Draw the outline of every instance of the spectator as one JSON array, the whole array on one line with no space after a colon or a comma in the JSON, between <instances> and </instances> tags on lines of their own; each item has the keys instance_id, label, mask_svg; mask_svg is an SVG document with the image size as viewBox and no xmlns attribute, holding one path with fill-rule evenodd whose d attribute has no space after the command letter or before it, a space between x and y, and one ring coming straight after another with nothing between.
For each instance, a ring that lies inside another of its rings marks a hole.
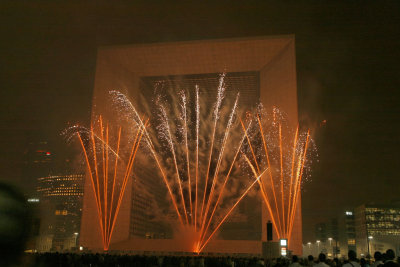
<instances>
[{"instance_id":1,"label":"spectator","mask_svg":"<svg viewBox=\"0 0 400 267\"><path fill-rule=\"evenodd\" d=\"M357 261L357 255L355 251L351 250L349 250L348 255L348 263L345 264L341 267L361 267L361 266Z\"/></svg>"},{"instance_id":2,"label":"spectator","mask_svg":"<svg viewBox=\"0 0 400 267\"><path fill-rule=\"evenodd\" d=\"M360 263L361 267L370 267L369 263L370 262L365 259L365 258L361 258L360 261Z\"/></svg>"},{"instance_id":3,"label":"spectator","mask_svg":"<svg viewBox=\"0 0 400 267\"><path fill-rule=\"evenodd\" d=\"M330 266L326 264L326 255L324 253L320 253L318 257L318 263L313 266L316 267L328 267Z\"/></svg>"},{"instance_id":4,"label":"spectator","mask_svg":"<svg viewBox=\"0 0 400 267\"><path fill-rule=\"evenodd\" d=\"M300 265L298 257L295 255L293 255L292 259L292 263L288 266L291 267L299 267L302 265Z\"/></svg>"},{"instance_id":5,"label":"spectator","mask_svg":"<svg viewBox=\"0 0 400 267\"><path fill-rule=\"evenodd\" d=\"M395 257L395 254L393 250L392 249L388 249L386 252L386 256L387 260L384 263L384 267L400 267L398 263L394 261Z\"/></svg>"},{"instance_id":6,"label":"spectator","mask_svg":"<svg viewBox=\"0 0 400 267\"><path fill-rule=\"evenodd\" d=\"M312 255L309 255L308 258L308 265L309 267L313 267L315 265L314 258Z\"/></svg>"},{"instance_id":7,"label":"spectator","mask_svg":"<svg viewBox=\"0 0 400 267\"><path fill-rule=\"evenodd\" d=\"M383 256L381 252L377 251L374 253L374 257L375 261L373 265L371 266L374 267L382 267L381 265L385 264L383 262Z\"/></svg>"},{"instance_id":8,"label":"spectator","mask_svg":"<svg viewBox=\"0 0 400 267\"><path fill-rule=\"evenodd\" d=\"M338 267L342 267L342 263L336 256L333 260L335 266Z\"/></svg>"}]
</instances>

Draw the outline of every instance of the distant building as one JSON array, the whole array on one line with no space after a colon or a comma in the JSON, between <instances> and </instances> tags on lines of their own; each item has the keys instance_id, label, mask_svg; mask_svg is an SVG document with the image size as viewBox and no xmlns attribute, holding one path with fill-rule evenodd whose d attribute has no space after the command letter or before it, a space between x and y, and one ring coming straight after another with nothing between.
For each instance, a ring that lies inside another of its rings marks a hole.
<instances>
[{"instance_id":1,"label":"distant building","mask_svg":"<svg viewBox=\"0 0 400 267\"><path fill-rule=\"evenodd\" d=\"M324 242L326 241L328 237L327 228L327 223L317 223L315 226L315 235L317 240Z\"/></svg>"},{"instance_id":2,"label":"distant building","mask_svg":"<svg viewBox=\"0 0 400 267\"><path fill-rule=\"evenodd\" d=\"M21 185L24 189L28 196L28 198L38 198L37 191L35 190L37 187L37 178L49 175L52 166L53 160L53 154L49 147L48 141L40 140L42 141L32 141L28 143L23 157L24 158L23 162L24 164L22 174L24 183Z\"/></svg>"},{"instance_id":3,"label":"distant building","mask_svg":"<svg viewBox=\"0 0 400 267\"><path fill-rule=\"evenodd\" d=\"M353 250L356 251L356 241L355 220L354 211L350 210L348 210L342 213L342 214L339 218L339 229L340 253L342 256L346 256L349 250Z\"/></svg>"},{"instance_id":4,"label":"distant building","mask_svg":"<svg viewBox=\"0 0 400 267\"><path fill-rule=\"evenodd\" d=\"M372 255L376 251L384 251L390 248L395 250L398 256L400 252L399 248L400 246L400 207L396 205L391 206L385 205L363 205L355 208L355 229L356 235L357 253L360 255Z\"/></svg>"},{"instance_id":5,"label":"distant building","mask_svg":"<svg viewBox=\"0 0 400 267\"><path fill-rule=\"evenodd\" d=\"M40 210L40 199L38 198L29 198L27 199L28 205L33 214L32 219L32 224L30 228L30 237L26 245L26 250L29 251L34 252L37 248L36 244L38 239L40 235L40 227L41 223Z\"/></svg>"},{"instance_id":6,"label":"distant building","mask_svg":"<svg viewBox=\"0 0 400 267\"><path fill-rule=\"evenodd\" d=\"M339 224L337 218L333 218L326 222L317 223L315 226L315 233L316 241L307 243L308 244L303 244L303 248L304 256L311 255L317 256L320 252L325 253L329 257L336 257L340 253L339 246L340 242L339 241Z\"/></svg>"},{"instance_id":7,"label":"distant building","mask_svg":"<svg viewBox=\"0 0 400 267\"><path fill-rule=\"evenodd\" d=\"M59 251L69 249L76 246L79 236L81 212L82 210L83 184L84 174L70 174L68 175L47 176L38 179L38 186L37 191L40 196L41 208L41 216L42 220L40 232L40 237L37 243L37 251L46 251L49 249Z\"/></svg>"}]
</instances>

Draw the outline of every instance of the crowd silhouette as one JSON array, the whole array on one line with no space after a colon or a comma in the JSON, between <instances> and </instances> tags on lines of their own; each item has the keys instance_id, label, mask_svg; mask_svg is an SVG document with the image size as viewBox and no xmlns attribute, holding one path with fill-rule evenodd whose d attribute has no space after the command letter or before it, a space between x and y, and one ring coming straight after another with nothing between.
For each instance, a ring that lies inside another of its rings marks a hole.
<instances>
[{"instance_id":1,"label":"crowd silhouette","mask_svg":"<svg viewBox=\"0 0 400 267\"><path fill-rule=\"evenodd\" d=\"M373 259L365 258L358 259L354 251L349 251L347 258L337 259L339 258L329 259L322 252L316 259L311 255L306 258L301 258L295 255L290 259L285 257L263 260L265 259L257 257L203 256L172 256L138 255L115 255L111 254L71 253L39 253L26 255L25 266L50 266L67 267L71 266L82 267L105 267L112 266L121 267L125 266L140 267L206 267L210 266L221 267L400 267L399 261L395 259L395 254L393 250L389 249L385 253L375 252Z\"/></svg>"},{"instance_id":2,"label":"crowd silhouette","mask_svg":"<svg viewBox=\"0 0 400 267\"><path fill-rule=\"evenodd\" d=\"M223 267L259 267L263 266L270 267L399 267L400 257L396 260L394 251L390 249L383 253L375 251L373 259L365 258L358 259L355 251L349 250L347 258L337 259L339 258L328 259L325 254L321 253L316 260L312 255L302 259L294 254L291 259L284 257L272 259L265 259L258 257L202 256L129 255L105 254L83 253L23 253L26 241L29 237L29 231L32 219L32 213L23 194L13 186L0 182L0 267L11 266L33 266L46 267L50 266L61 267L68 266L85 267L105 267L112 266L121 267L126 266L139 267L181 267L185 266L192 267L206 267L210 266Z\"/></svg>"}]
</instances>

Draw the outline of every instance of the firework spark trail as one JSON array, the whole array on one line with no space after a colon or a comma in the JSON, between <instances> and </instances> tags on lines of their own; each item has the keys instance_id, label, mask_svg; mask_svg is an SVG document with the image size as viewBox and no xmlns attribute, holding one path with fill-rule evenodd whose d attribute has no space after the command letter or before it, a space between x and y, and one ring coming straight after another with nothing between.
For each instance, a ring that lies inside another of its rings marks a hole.
<instances>
[{"instance_id":1,"label":"firework spark trail","mask_svg":"<svg viewBox=\"0 0 400 267\"><path fill-rule=\"evenodd\" d=\"M88 142L85 146L82 136L80 132L76 132L83 150L96 203L98 213L101 237L102 237L103 249L107 251L109 247L114 228L119 212L121 204L127 184L129 178L132 171L134 161L144 132L143 127L136 132L136 137L133 143L132 148L122 181L122 186L116 188L116 182L118 178L118 161L121 161L120 153L122 128L119 126L117 142L117 152L110 147L110 133L108 123L104 124L102 116L98 119L99 134L100 140L96 142L94 125L91 125L91 129L88 133ZM110 170L110 161L114 158L114 170ZM114 200L116 193L118 199L116 205L114 205ZM148 119L144 125L147 128ZM92 152L89 159L89 149ZM111 191L109 185L112 184ZM114 174L109 175L110 171ZM109 197L111 194L111 200ZM114 155L114 157L109 157Z\"/></svg>"},{"instance_id":2,"label":"firework spark trail","mask_svg":"<svg viewBox=\"0 0 400 267\"><path fill-rule=\"evenodd\" d=\"M111 236L113 232L115 225L118 213L119 213L120 208L124 194L127 185L128 179L133 167L133 163L142 138L145 130L148 123L148 119L144 124L145 128L139 130L138 132L134 142L132 146L132 150L126 174L125 174L122 188L121 188L118 201L117 206L114 217L110 232L109 240L108 241L108 246L111 239ZM139 132L140 132L139 140L138 138L137 140Z\"/></svg>"},{"instance_id":3,"label":"firework spark trail","mask_svg":"<svg viewBox=\"0 0 400 267\"><path fill-rule=\"evenodd\" d=\"M217 180L222 158L229 135L230 131L236 111L238 103L239 98L239 94L237 94L235 102L229 117L229 120L226 127L223 140L221 149L218 158L217 165L215 170L211 189L209 195L207 203L207 206L204 214L203 219L202 225L200 233L202 234L207 217L207 216L211 202L214 192L215 185Z\"/></svg>"},{"instance_id":4,"label":"firework spark trail","mask_svg":"<svg viewBox=\"0 0 400 267\"><path fill-rule=\"evenodd\" d=\"M292 166L291 171L290 182L289 187L290 185L289 194L288 207L287 221L290 221L290 217L291 209L290 210L291 204L291 199L293 183L294 167L295 163L296 149L298 136L299 126L297 126L295 135L293 143L292 158ZM288 224L286 230L288 234L289 232L290 225Z\"/></svg>"},{"instance_id":5,"label":"firework spark trail","mask_svg":"<svg viewBox=\"0 0 400 267\"><path fill-rule=\"evenodd\" d=\"M283 227L285 224L285 218L284 213L285 215L284 200L284 192L283 187L284 187L283 168L283 160L282 141L282 132L281 125L279 122L279 141L280 159L280 173L281 177L280 181L281 189L281 201L282 211L282 215ZM284 228L283 231L284 233Z\"/></svg>"},{"instance_id":6,"label":"firework spark trail","mask_svg":"<svg viewBox=\"0 0 400 267\"><path fill-rule=\"evenodd\" d=\"M257 177L256 175L256 178L254 182L252 182L252 183L240 197L236 202L226 214L214 230L209 236L208 238L203 244L200 248L198 252L199 253L201 252L211 239L213 236L224 222L228 217L230 214L240 202L247 194L250 190L257 182L265 172L267 170L265 170ZM254 168L251 163L248 159L247 156L244 156L249 165L251 166L254 171Z\"/></svg>"},{"instance_id":7,"label":"firework spark trail","mask_svg":"<svg viewBox=\"0 0 400 267\"><path fill-rule=\"evenodd\" d=\"M114 172L113 181L112 192L110 206L109 220L108 225L109 225L108 234L110 234L111 228L110 229L111 221L112 209L114 200L114 196L115 184L117 175L118 157L116 157L115 160ZM121 132L122 128L120 127L119 127L117 143L117 154L119 153L121 136Z\"/></svg>"},{"instance_id":8,"label":"firework spark trail","mask_svg":"<svg viewBox=\"0 0 400 267\"><path fill-rule=\"evenodd\" d=\"M202 220L204 215L203 212L205 202L208 183L209 173L211 164L213 148L214 146L214 142L217 124L219 118L219 114L222 101L224 94L225 89L224 86L224 79L225 75L221 75L219 82L217 98L217 101L215 105L214 114L214 123L212 136L211 141L211 145L210 149L209 158L206 176L202 203L200 216L200 220Z\"/></svg>"},{"instance_id":9,"label":"firework spark trail","mask_svg":"<svg viewBox=\"0 0 400 267\"><path fill-rule=\"evenodd\" d=\"M199 243L198 242L199 246L203 241L213 218L213 216L218 206L220 200L224 191L226 185L229 179L231 173L233 169L236 159L239 154L241 148L247 134L248 127L249 129L251 125L251 120L247 128L245 128L245 133L242 137L231 164L228 172L225 178L224 182L222 186L216 202L210 216L208 221L207 226L203 232L201 232L201 239Z\"/></svg>"},{"instance_id":10,"label":"firework spark trail","mask_svg":"<svg viewBox=\"0 0 400 267\"><path fill-rule=\"evenodd\" d=\"M103 191L104 211L101 212L107 213L106 206L106 170L105 165L106 163L105 158L104 143L102 143L101 146L102 163L103 179ZM100 125L100 129L101 139L104 140L104 130L102 122L102 117L101 115L99 119ZM103 218L104 222L103 221L104 226L104 230L105 232L107 227L106 220L106 216L102 216L105 218ZM106 237L106 233L104 233L105 238ZM106 242L107 244L107 240L106 238Z\"/></svg>"},{"instance_id":11,"label":"firework spark trail","mask_svg":"<svg viewBox=\"0 0 400 267\"><path fill-rule=\"evenodd\" d=\"M277 213L279 211L278 206L277 200L274 183L273 180L271 166L269 155L266 142L264 135L264 131L262 126L260 117L257 113L257 118L262 139L265 153L268 165L269 174L271 187L272 188L273 196L275 201L275 205L276 211ZM280 218L281 217L277 216L279 225L279 228L282 229ZM273 113L274 115L274 122L275 120L275 113ZM277 230L278 235L280 236L279 232ZM271 217L273 217L272 213L271 212Z\"/></svg>"},{"instance_id":12,"label":"firework spark trail","mask_svg":"<svg viewBox=\"0 0 400 267\"><path fill-rule=\"evenodd\" d=\"M181 91L179 100L180 106L178 109L167 109L164 104L159 101L161 96L155 102L157 106L158 116L160 124L156 128L158 131L158 135L165 144L170 154L173 172L178 178L176 186L178 190L174 193L176 198L180 198L179 207L175 210L185 212L185 221L181 220L185 230L193 227L195 235L193 249L198 250L202 247L202 243L208 236L216 210L222 199L224 190L231 175L243 142L245 137L243 137L232 161L227 162L229 168L228 175L224 174L224 180L221 181L221 188L219 187L221 169L223 165L223 159L226 155L228 140L230 137L238 107L239 97L238 93L231 109L227 111L226 124L224 129L219 127L222 111L222 101L224 97L224 86L223 77L219 80L217 99L212 110L212 119L209 143L206 143L205 164L207 164L207 171L200 182L199 164L200 148L199 150L200 112L200 106L199 87L196 85L194 113L196 121L195 137L194 139L196 148L195 155L195 164L192 164L189 149L190 146L189 133L188 101L187 94ZM182 163L183 169L187 169L188 176L189 190L195 190L193 197L189 192L189 197L183 192L183 188L187 186L181 182L184 174L178 170ZM168 116L170 111L178 113L179 123ZM151 145L150 148L157 162L158 149ZM193 179L190 168L195 165L195 179ZM148 139L147 143L151 143L150 137L146 132L144 137ZM218 140L219 131L223 131L221 140ZM156 163L163 173L164 172L161 166L161 162ZM195 215L191 220L187 219L189 214ZM157 143L157 146L163 147L163 144ZM165 183L168 187L169 182L165 180ZM240 200L243 199L244 195L240 195ZM175 129L179 135L174 135ZM202 181L204 181L204 189L202 194L203 185ZM192 189L192 182L196 183ZM203 198L198 198L201 193ZM215 148L218 141L218 149ZM138 123L140 126L140 119Z\"/></svg>"},{"instance_id":13,"label":"firework spark trail","mask_svg":"<svg viewBox=\"0 0 400 267\"><path fill-rule=\"evenodd\" d=\"M190 169L192 165L189 147L189 131L188 102L187 95L181 91L180 108L173 111L178 112L180 121L176 124L168 117L167 110L164 105L157 101L160 123L156 128L160 136L170 151L173 173L177 176L179 189L173 193L171 189L171 181L166 178L166 172L159 157L157 148L153 144L150 135L132 104L126 97L117 92L113 93L125 104L129 106L133 113L132 117L139 128L143 130L143 136L151 152L162 175L163 180L168 190L176 212L182 225L189 228L193 227L196 235L193 241L195 251L201 251L212 238L226 219L250 189L241 194L235 203L228 211L224 211L219 218L223 218L218 225L214 228L216 210L222 200L224 191L230 178L247 134L246 128L232 161L227 162L229 169L221 182L219 177L221 172L223 158L226 154L228 141L235 116L237 111L239 94L236 99L227 119L226 127L222 129L218 126L222 112L222 101L224 97L224 87L223 76L220 77L218 89L217 100L213 107L210 137L206 146L205 164L207 164L207 170L200 182L199 163L200 151L199 147L200 115L200 106L199 87L196 85L195 98L195 115L196 119L195 140L196 144L195 159L195 189L194 200L191 193L193 179ZM181 178L183 174L179 172L180 158L182 155L182 162L188 174L188 185L189 197L185 198L183 186ZM223 131L222 139L218 140L217 128ZM175 125L180 135L173 135ZM185 213L186 221L182 220L181 211ZM199 197L203 188L202 180L204 183L203 198ZM252 186L261 180L257 176ZM217 141L219 146L218 153L216 147ZM195 218L188 219L188 214ZM262 175L267 169L258 173ZM182 201L176 202L179 197ZM154 143L158 146L163 144ZM250 120L248 127L252 124Z\"/></svg>"},{"instance_id":14,"label":"firework spark trail","mask_svg":"<svg viewBox=\"0 0 400 267\"><path fill-rule=\"evenodd\" d=\"M273 194L273 198L268 197L269 194L261 182L268 177L260 179L259 183L261 194L266 205L278 237L290 240L293 228L296 213L296 209L299 199L307 151L310 138L309 130L305 139L300 135L298 125L293 136L292 142L287 142L282 128L281 117L278 117L277 110L274 109L272 124L269 126L273 127L268 131L269 135L265 136L259 113L257 116L258 126L253 133L255 138L260 138L257 142L262 141L264 149L259 155L264 157L265 161L258 159L252 145L249 134L247 136L248 154L250 151L256 166L251 168L256 178L260 171L260 164L266 164L265 169L269 170L270 189ZM275 190L275 185L279 186L279 202ZM246 160L251 163L250 159L246 155ZM273 210L271 204L275 204L275 210ZM242 128L244 127L242 122Z\"/></svg>"},{"instance_id":15,"label":"firework spark trail","mask_svg":"<svg viewBox=\"0 0 400 267\"><path fill-rule=\"evenodd\" d=\"M192 205L191 188L191 184L190 165L189 156L188 137L187 118L186 95L182 92L181 91L182 111L183 118L184 124L184 128L183 128L185 140L186 154L187 173L188 177L188 183L189 199L190 209L191 219L191 223L193 223L193 210Z\"/></svg>"},{"instance_id":16,"label":"firework spark trail","mask_svg":"<svg viewBox=\"0 0 400 267\"><path fill-rule=\"evenodd\" d=\"M63 131L63 134L66 135L66 140L69 142L75 135L75 133L78 133L79 132L83 134L84 133L88 135L90 135L92 134L90 129L87 128L79 125L75 125L73 126L72 126ZM100 143L105 145L107 148L114 156L119 158L120 159L121 159L117 152L110 146L107 144L106 144L105 140L102 140L101 137L94 133L94 137L96 141L100 142ZM69 134L72 132L73 134Z\"/></svg>"},{"instance_id":17,"label":"firework spark trail","mask_svg":"<svg viewBox=\"0 0 400 267\"><path fill-rule=\"evenodd\" d=\"M134 114L133 120L139 127L139 129L144 129L144 133L146 142L148 147L152 154L161 173L163 180L163 181L167 188L169 195L171 198L172 202L181 224L182 225L184 224L175 199L168 181L164 170L156 153L154 147L148 132L136 109L126 96L118 91L110 91L110 93L115 99L124 104L128 105L130 109Z\"/></svg>"},{"instance_id":18,"label":"firework spark trail","mask_svg":"<svg viewBox=\"0 0 400 267\"><path fill-rule=\"evenodd\" d=\"M195 182L195 224L194 222L195 230L196 232L197 228L197 213L198 195L198 173L199 153L199 130L200 114L199 95L199 88L196 84L196 157Z\"/></svg>"},{"instance_id":19,"label":"firework spark trail","mask_svg":"<svg viewBox=\"0 0 400 267\"><path fill-rule=\"evenodd\" d=\"M290 228L292 227L292 223L294 222L295 211L294 206L296 205L295 203L297 199L297 196L296 191L299 180L301 170L302 160L302 155L300 155L297 164L296 176L296 181L294 185L295 192L294 192L293 196L293 200L291 210L291 225L289 225L289 235L290 233Z\"/></svg>"},{"instance_id":20,"label":"firework spark trail","mask_svg":"<svg viewBox=\"0 0 400 267\"><path fill-rule=\"evenodd\" d=\"M178 182L181 199L185 216L187 225L189 223L188 220L186 205L183 193L182 184L179 172L179 169L176 156L174 144L172 137L171 130L169 125L168 118L165 108L161 105L160 104L160 109L162 116L163 121L162 122L164 127L163 128L166 132L166 138L170 146L170 149L172 153L175 168Z\"/></svg>"},{"instance_id":21,"label":"firework spark trail","mask_svg":"<svg viewBox=\"0 0 400 267\"><path fill-rule=\"evenodd\" d=\"M280 234L277 228L277 227L272 209L268 200L268 195L266 190L265 189L265 185L262 179L259 179L258 182L259 185L261 190L261 194L265 203L267 206L268 211L273 222L273 224L278 236L278 240L280 238ZM243 129L245 133L246 138L250 148L255 163L258 171L258 174L261 173L257 159L252 146L251 141L248 135L242 120L241 119L241 124ZM255 172L255 176L257 177L257 172Z\"/></svg>"},{"instance_id":22,"label":"firework spark trail","mask_svg":"<svg viewBox=\"0 0 400 267\"><path fill-rule=\"evenodd\" d=\"M106 206L105 210L105 214L109 213L108 212L108 208L109 208L107 204L108 202L108 168L109 162L108 149L109 145L105 146L106 154L106 169L105 171L106 175L105 192L106 192L105 197L105 206ZM106 143L109 144L109 134L108 123L106 126ZM109 220L105 219L105 223L106 233L107 234L108 225L108 221ZM106 216L105 217L106 219Z\"/></svg>"},{"instance_id":23,"label":"firework spark trail","mask_svg":"<svg viewBox=\"0 0 400 267\"><path fill-rule=\"evenodd\" d=\"M101 205L99 201L98 196L96 193L95 185L91 167L90 164L88 156L87 151L83 143L82 137L81 136L78 131L78 133L77 134L81 145L84 152L84 154L87 165L90 178L95 199L96 200L98 216L100 221L100 225L102 236L103 242L104 244L105 239L104 239L102 226L101 217L101 208L100 210Z\"/></svg>"},{"instance_id":24,"label":"firework spark trail","mask_svg":"<svg viewBox=\"0 0 400 267\"><path fill-rule=\"evenodd\" d=\"M99 185L99 178L97 166L96 146L95 142L93 126L91 126L91 133L92 146L94 161L94 165L96 177L97 193L96 197L97 196L99 203L100 204L101 204L100 190ZM103 244L105 244L105 235L103 223L102 221L102 217L103 217L101 205L100 206L99 208L100 214L100 222L103 240Z\"/></svg>"},{"instance_id":25,"label":"firework spark trail","mask_svg":"<svg viewBox=\"0 0 400 267\"><path fill-rule=\"evenodd\" d=\"M301 187L301 183L303 175L303 171L306 159L306 154L309 142L310 135L310 131L308 130L305 144L303 156L302 160L300 173L295 197L294 198L294 205L292 210L292 214L291 225L289 233L289 239L290 239L292 232L293 226L292 228L294 221L295 211L297 204Z\"/></svg>"}]
</instances>

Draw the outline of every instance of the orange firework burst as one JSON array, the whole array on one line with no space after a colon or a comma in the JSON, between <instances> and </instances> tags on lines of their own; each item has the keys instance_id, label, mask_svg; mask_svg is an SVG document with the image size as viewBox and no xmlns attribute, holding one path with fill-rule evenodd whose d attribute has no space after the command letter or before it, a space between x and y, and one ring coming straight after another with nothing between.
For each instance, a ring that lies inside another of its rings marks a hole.
<instances>
[{"instance_id":1,"label":"orange firework burst","mask_svg":"<svg viewBox=\"0 0 400 267\"><path fill-rule=\"evenodd\" d=\"M256 183L261 173L254 180L250 174L251 182L242 180L247 178L243 174L238 175L240 168L238 163L243 155L241 147L246 139L245 134L241 134L241 127L238 119L238 111L239 93L234 100L224 100L224 76L222 75L218 86L216 102L211 109L208 102L202 102L198 86L190 100L188 94L182 91L177 100L175 95L169 96L170 101L163 102L160 97L155 101L156 107L151 110L156 114L151 123L157 125L155 129L146 129L135 108L125 95L116 91L111 92L116 102L123 107L128 107L136 124L141 125L144 130L144 138L159 170L173 205L176 216L180 223L178 239L184 245L187 250L200 253L215 235L235 208ZM229 187L235 177L243 187ZM247 122L247 128L252 123ZM170 105L174 102L178 105Z\"/></svg>"},{"instance_id":2,"label":"orange firework burst","mask_svg":"<svg viewBox=\"0 0 400 267\"><path fill-rule=\"evenodd\" d=\"M199 149L200 139L201 118L199 88L196 88L192 113L189 112L187 95L183 92L180 93L180 111L178 116L171 115L180 118L179 126L173 125L169 110L158 100L159 119L158 134L166 149L158 149L157 153L153 148L153 154L164 177L168 169L175 180L165 178L163 179L167 187L181 225L186 232L190 232L190 251L200 253L215 234L234 209L256 182L250 183L230 207L222 211L216 217L216 212L223 201L224 192L240 155L240 150L245 138L244 134L239 137L239 144L235 144L236 148L230 146L229 153L227 148L233 127L241 127L236 122L239 96L238 94L231 108L224 111L224 121L221 117L221 108L224 96L223 76L220 81L216 102L209 118L205 123L210 127L210 131L203 133L210 137L203 143L203 147ZM167 151L171 160L173 168L169 168L160 163L160 150L164 153ZM222 170L223 160L227 163L228 170ZM176 188L173 194L171 188Z\"/></svg>"},{"instance_id":3,"label":"orange firework burst","mask_svg":"<svg viewBox=\"0 0 400 267\"><path fill-rule=\"evenodd\" d=\"M245 153L249 159L248 163L254 176L258 177L262 172L266 172L258 181L262 197L269 213L278 238L284 238L290 240L291 236L304 173L310 141L310 131L301 132L298 126L294 132L290 132L290 127L286 125L283 115L274 107L272 117L261 110L255 116L255 123L253 129L246 129L242 122L242 128L246 134Z\"/></svg>"},{"instance_id":4,"label":"orange firework burst","mask_svg":"<svg viewBox=\"0 0 400 267\"><path fill-rule=\"evenodd\" d=\"M131 175L136 155L148 121L144 122L143 127L137 127L133 140L128 136L122 139L122 127L118 128L116 137L113 134L112 128L107 124L104 125L101 115L97 122L89 130L77 132L78 138L82 147L93 191L95 197L104 251L108 251L112 235L116 222L128 180Z\"/></svg>"}]
</instances>

